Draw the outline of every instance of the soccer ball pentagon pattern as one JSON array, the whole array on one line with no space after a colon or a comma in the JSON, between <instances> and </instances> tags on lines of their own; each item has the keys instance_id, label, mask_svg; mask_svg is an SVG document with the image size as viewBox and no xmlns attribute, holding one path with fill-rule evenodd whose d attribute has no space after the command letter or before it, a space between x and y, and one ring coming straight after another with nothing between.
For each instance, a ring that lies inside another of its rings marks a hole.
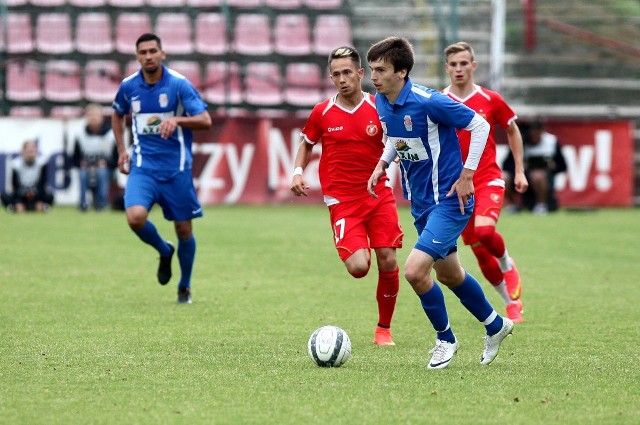
<instances>
[{"instance_id":1,"label":"soccer ball pentagon pattern","mask_svg":"<svg viewBox=\"0 0 640 425\"><path fill-rule=\"evenodd\" d=\"M351 342L347 333L342 329L336 326L328 325L319 328L313 332L308 342L308 352L312 360L320 367L339 367L345 363L350 358L351 352Z\"/></svg>"}]
</instances>

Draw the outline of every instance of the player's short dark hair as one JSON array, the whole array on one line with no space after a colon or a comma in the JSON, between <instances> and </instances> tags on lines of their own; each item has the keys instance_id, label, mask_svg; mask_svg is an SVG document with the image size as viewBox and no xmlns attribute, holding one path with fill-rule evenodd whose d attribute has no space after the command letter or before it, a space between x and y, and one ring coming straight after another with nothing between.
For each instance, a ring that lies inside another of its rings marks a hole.
<instances>
[{"instance_id":1,"label":"player's short dark hair","mask_svg":"<svg viewBox=\"0 0 640 425\"><path fill-rule=\"evenodd\" d=\"M413 48L411 44L407 39L402 37L393 36L384 39L372 45L367 54L367 61L370 62L381 60L390 63L394 68L394 73L404 69L407 71L407 78L415 63L415 56Z\"/></svg>"},{"instance_id":2,"label":"player's short dark hair","mask_svg":"<svg viewBox=\"0 0 640 425\"><path fill-rule=\"evenodd\" d=\"M341 46L331 51L328 57L328 62L330 66L332 60L336 59L347 58L351 58L354 63L358 69L361 68L361 59L359 53L353 48L349 46Z\"/></svg>"},{"instance_id":3,"label":"player's short dark hair","mask_svg":"<svg viewBox=\"0 0 640 425\"><path fill-rule=\"evenodd\" d=\"M159 48L162 49L162 45L161 40L156 34L152 33L145 33L138 37L136 41L136 50L137 52L140 43L150 41L156 41L158 45Z\"/></svg>"}]
</instances>

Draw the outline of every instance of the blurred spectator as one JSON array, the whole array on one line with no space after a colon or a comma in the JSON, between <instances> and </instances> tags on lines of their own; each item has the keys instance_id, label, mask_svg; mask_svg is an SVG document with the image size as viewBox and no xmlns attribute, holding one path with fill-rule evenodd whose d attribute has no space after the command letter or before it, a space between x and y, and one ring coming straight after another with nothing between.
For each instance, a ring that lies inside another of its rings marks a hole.
<instances>
[{"instance_id":1,"label":"blurred spectator","mask_svg":"<svg viewBox=\"0 0 640 425\"><path fill-rule=\"evenodd\" d=\"M513 191L513 157L509 154L503 164L503 177L506 183L505 201L510 204L504 207L511 211L518 211L524 207L536 214L543 215L558 209L558 204L554 184L556 175L567 171L566 162L561 151L561 146L556 136L546 131L543 121L538 120L524 127L524 155L525 173L530 184L528 190L520 196Z\"/></svg>"},{"instance_id":2,"label":"blurred spectator","mask_svg":"<svg viewBox=\"0 0 640 425\"><path fill-rule=\"evenodd\" d=\"M8 211L20 213L27 211L37 211L44 212L54 203L54 197L52 191L46 186L47 167L47 163L46 159L39 155L38 152L36 141L32 140L28 140L24 142L21 155L15 158L11 162L11 180L12 188L11 192L2 192L1 196L2 204L6 207Z\"/></svg>"},{"instance_id":3,"label":"blurred spectator","mask_svg":"<svg viewBox=\"0 0 640 425\"><path fill-rule=\"evenodd\" d=\"M85 115L86 119L86 125L82 132L76 137L73 156L73 165L79 168L80 190L79 208L83 211L87 211L89 207L86 193L91 192L94 208L98 211L105 209L109 203L109 189L117 163L118 157L115 138L111 129L110 121L106 120L103 114L101 105L95 104L89 104L86 109Z\"/></svg>"}]
</instances>

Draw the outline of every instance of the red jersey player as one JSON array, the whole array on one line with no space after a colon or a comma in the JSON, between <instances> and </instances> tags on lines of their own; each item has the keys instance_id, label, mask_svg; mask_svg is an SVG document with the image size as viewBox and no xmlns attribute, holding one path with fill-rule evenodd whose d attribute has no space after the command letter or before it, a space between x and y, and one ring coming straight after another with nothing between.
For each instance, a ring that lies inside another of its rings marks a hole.
<instances>
[{"instance_id":1,"label":"red jersey player","mask_svg":"<svg viewBox=\"0 0 640 425\"><path fill-rule=\"evenodd\" d=\"M297 196L306 196L308 187L302 172L310 160L313 147L322 142L322 151L319 167L319 178L325 202L329 209L336 249L348 272L357 279L367 275L371 264L371 247L375 251L378 268L377 302L379 315L374 337L374 343L381 346L395 345L390 329L399 287L399 270L396 259L396 249L402 246L403 232L400 225L394 196L385 175L380 181L375 193L381 194L378 199L371 198L367 190L368 180L384 150L383 133L375 106L374 96L362 91L361 82L364 75L360 57L356 50L350 47L340 47L333 50L329 56L330 78L338 91L336 95L316 105L313 109L301 133L302 139L296 155L291 190Z\"/></svg>"},{"instance_id":2,"label":"red jersey player","mask_svg":"<svg viewBox=\"0 0 640 425\"><path fill-rule=\"evenodd\" d=\"M488 121L491 126L491 131L473 180L475 188L475 205L472 218L461 235L465 244L470 245L483 274L504 300L508 317L516 323L522 323L521 280L513 259L509 256L504 239L496 228L504 197L505 183L502 179L502 172L496 161L495 127L498 125L505 129L515 162L515 172L514 181L516 190L522 193L527 189L528 183L524 173L522 136L516 123L517 116L498 93L474 84L473 75L477 65L474 59L474 52L471 46L463 41L448 46L445 50L445 67L452 84L442 91L453 99L462 103L474 110ZM464 159L468 154L470 139L470 132L462 130L458 134Z\"/></svg>"}]
</instances>

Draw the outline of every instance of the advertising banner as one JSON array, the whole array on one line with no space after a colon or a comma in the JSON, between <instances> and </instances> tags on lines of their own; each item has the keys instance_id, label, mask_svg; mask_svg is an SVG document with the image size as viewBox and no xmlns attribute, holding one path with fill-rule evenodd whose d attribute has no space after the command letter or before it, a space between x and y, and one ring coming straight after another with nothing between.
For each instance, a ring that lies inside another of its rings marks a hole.
<instances>
[{"instance_id":1,"label":"advertising banner","mask_svg":"<svg viewBox=\"0 0 640 425\"><path fill-rule=\"evenodd\" d=\"M310 186L309 197L294 197L289 190L294 160L300 138L299 133L306 120L297 117L277 118L214 117L211 130L194 132L194 182L203 205L228 204L240 204L323 203L317 172L322 145L315 146L311 161L305 171L305 178ZM556 121L548 123L547 130L558 137L568 168L567 172L557 177L556 184L560 207L590 207L631 206L633 197L633 165L634 155L631 121ZM69 167L64 155L72 152L74 135L83 125L83 120L27 119L1 118L0 123L0 188L7 190L10 176L9 161L19 153L24 140L37 139L40 153L49 159L49 183L54 190L57 205L75 205L78 201L77 171ZM408 204L403 200L399 180L400 174L397 166L393 165L389 173L399 204ZM509 148L505 145L498 145L498 160L500 164Z\"/></svg>"}]
</instances>

